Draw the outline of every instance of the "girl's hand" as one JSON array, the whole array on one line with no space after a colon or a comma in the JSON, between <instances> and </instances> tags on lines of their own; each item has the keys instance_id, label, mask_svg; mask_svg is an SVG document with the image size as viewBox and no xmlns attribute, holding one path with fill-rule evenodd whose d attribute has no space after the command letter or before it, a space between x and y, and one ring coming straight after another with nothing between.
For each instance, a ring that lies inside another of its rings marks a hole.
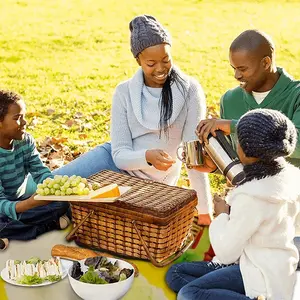
<instances>
[{"instance_id":1,"label":"girl's hand","mask_svg":"<svg viewBox=\"0 0 300 300\"><path fill-rule=\"evenodd\" d=\"M215 217L222 213L224 213L229 214L230 210L230 206L226 203L227 202L220 197L221 196L215 195L214 196L213 202L214 206L214 215Z\"/></svg>"},{"instance_id":2,"label":"girl's hand","mask_svg":"<svg viewBox=\"0 0 300 300\"><path fill-rule=\"evenodd\" d=\"M164 151L159 149L154 149L150 150L147 150L146 153L146 161L151 164L152 164L152 166L159 170L164 171L168 170L176 161L170 155Z\"/></svg>"}]
</instances>

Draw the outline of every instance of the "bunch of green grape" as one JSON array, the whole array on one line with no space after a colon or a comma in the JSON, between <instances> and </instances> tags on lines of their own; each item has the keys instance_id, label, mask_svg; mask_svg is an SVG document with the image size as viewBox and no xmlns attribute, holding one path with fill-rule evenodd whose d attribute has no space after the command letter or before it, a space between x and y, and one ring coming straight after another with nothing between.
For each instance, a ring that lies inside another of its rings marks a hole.
<instances>
[{"instance_id":1,"label":"bunch of green grape","mask_svg":"<svg viewBox=\"0 0 300 300\"><path fill-rule=\"evenodd\" d=\"M54 178L46 178L42 183L37 185L37 194L43 196L53 195L57 196L78 195L87 195L90 193L91 187L88 183L87 179L79 176L74 175L70 177L66 175L62 176L60 175L55 175Z\"/></svg>"}]
</instances>

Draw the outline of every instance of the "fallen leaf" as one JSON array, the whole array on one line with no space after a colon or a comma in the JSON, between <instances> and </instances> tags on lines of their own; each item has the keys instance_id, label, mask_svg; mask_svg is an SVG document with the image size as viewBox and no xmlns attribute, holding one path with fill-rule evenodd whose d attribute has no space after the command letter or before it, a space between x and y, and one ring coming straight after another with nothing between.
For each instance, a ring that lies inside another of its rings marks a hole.
<instances>
[{"instance_id":1,"label":"fallen leaf","mask_svg":"<svg viewBox=\"0 0 300 300\"><path fill-rule=\"evenodd\" d=\"M78 146L87 145L87 142L86 141L74 140L73 139L73 144Z\"/></svg>"},{"instance_id":2,"label":"fallen leaf","mask_svg":"<svg viewBox=\"0 0 300 300\"><path fill-rule=\"evenodd\" d=\"M81 155L83 153L79 151L75 151L72 153L74 157L75 158Z\"/></svg>"},{"instance_id":3,"label":"fallen leaf","mask_svg":"<svg viewBox=\"0 0 300 300\"><path fill-rule=\"evenodd\" d=\"M79 138L81 139L85 139L89 136L87 134L83 133L81 134L79 134Z\"/></svg>"},{"instance_id":4,"label":"fallen leaf","mask_svg":"<svg viewBox=\"0 0 300 300\"><path fill-rule=\"evenodd\" d=\"M42 114L40 112L36 111L32 112L26 112L26 114L27 118L31 118L35 116L39 116Z\"/></svg>"},{"instance_id":5,"label":"fallen leaf","mask_svg":"<svg viewBox=\"0 0 300 300\"><path fill-rule=\"evenodd\" d=\"M75 121L73 120L67 120L65 123L66 126L71 127L75 124Z\"/></svg>"},{"instance_id":6,"label":"fallen leaf","mask_svg":"<svg viewBox=\"0 0 300 300\"><path fill-rule=\"evenodd\" d=\"M35 127L39 122L38 118L35 116L34 116L31 121L27 126L27 128L32 129L36 128Z\"/></svg>"},{"instance_id":7,"label":"fallen leaf","mask_svg":"<svg viewBox=\"0 0 300 300\"><path fill-rule=\"evenodd\" d=\"M92 127L92 123L84 123L83 125L82 123L82 128L85 129L91 130L93 126Z\"/></svg>"},{"instance_id":8,"label":"fallen leaf","mask_svg":"<svg viewBox=\"0 0 300 300\"><path fill-rule=\"evenodd\" d=\"M76 112L74 116L75 120L77 118L82 118L83 117L83 113L79 112Z\"/></svg>"},{"instance_id":9,"label":"fallen leaf","mask_svg":"<svg viewBox=\"0 0 300 300\"><path fill-rule=\"evenodd\" d=\"M53 138L49 137L46 137L44 141L40 143L38 143L40 147L44 147L43 148L50 144L51 143L51 139Z\"/></svg>"},{"instance_id":10,"label":"fallen leaf","mask_svg":"<svg viewBox=\"0 0 300 300\"><path fill-rule=\"evenodd\" d=\"M110 111L104 110L106 111L96 111L91 113L91 116L105 116L106 117L109 113L110 115Z\"/></svg>"},{"instance_id":11,"label":"fallen leaf","mask_svg":"<svg viewBox=\"0 0 300 300\"><path fill-rule=\"evenodd\" d=\"M51 159L61 159L64 155L63 151L62 153L58 152L53 152L49 154L48 158Z\"/></svg>"},{"instance_id":12,"label":"fallen leaf","mask_svg":"<svg viewBox=\"0 0 300 300\"><path fill-rule=\"evenodd\" d=\"M47 115L51 115L55 113L55 109L50 108L48 109L47 110Z\"/></svg>"},{"instance_id":13,"label":"fallen leaf","mask_svg":"<svg viewBox=\"0 0 300 300\"><path fill-rule=\"evenodd\" d=\"M62 159L51 159L49 162L49 168L52 170L63 166L64 164L64 160Z\"/></svg>"},{"instance_id":14,"label":"fallen leaf","mask_svg":"<svg viewBox=\"0 0 300 300\"><path fill-rule=\"evenodd\" d=\"M74 122L75 124L80 126L83 122L81 119L74 119Z\"/></svg>"},{"instance_id":15,"label":"fallen leaf","mask_svg":"<svg viewBox=\"0 0 300 300\"><path fill-rule=\"evenodd\" d=\"M88 121L94 120L95 119L91 116L86 116L85 120Z\"/></svg>"},{"instance_id":16,"label":"fallen leaf","mask_svg":"<svg viewBox=\"0 0 300 300\"><path fill-rule=\"evenodd\" d=\"M68 142L68 138L64 137L57 138L53 137L52 137L51 141L53 142L51 143L58 144L62 143L66 143Z\"/></svg>"},{"instance_id":17,"label":"fallen leaf","mask_svg":"<svg viewBox=\"0 0 300 300\"><path fill-rule=\"evenodd\" d=\"M43 140L37 140L36 142L38 150L40 154L41 160L52 170L72 161L84 152L88 150L87 144L93 141L81 141L77 140L73 141L65 137L47 137ZM82 148L82 151L77 150L73 150L65 143L76 145ZM88 136L84 134L81 136L85 138Z\"/></svg>"}]
</instances>

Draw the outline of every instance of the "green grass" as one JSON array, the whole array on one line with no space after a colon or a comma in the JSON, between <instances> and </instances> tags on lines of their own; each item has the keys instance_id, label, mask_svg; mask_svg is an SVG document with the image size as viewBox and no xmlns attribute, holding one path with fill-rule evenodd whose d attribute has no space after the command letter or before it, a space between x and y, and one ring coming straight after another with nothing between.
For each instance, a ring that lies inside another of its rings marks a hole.
<instances>
[{"instance_id":1,"label":"green grass","mask_svg":"<svg viewBox=\"0 0 300 300\"><path fill-rule=\"evenodd\" d=\"M228 48L232 40L245 29L256 28L266 31L273 37L277 47L277 62L295 77L300 77L299 64L296 59L300 56L299 14L300 8L298 1L221 1L171 0L158 1L150 0L129 0L125 1L107 0L31 0L25 1L5 0L0 2L0 87L17 91L26 98L29 122L35 116L39 121L32 132L36 139L43 139L47 136L69 137L68 144L75 149L79 147L74 141L79 140L81 132L87 134L87 146L83 151L109 139L110 106L114 88L119 82L128 78L136 71L137 65L130 52L128 23L135 15L145 13L154 15L168 28L173 38L173 55L175 63L183 70L200 81L206 93L209 113L218 114L219 99L226 90L236 85L228 60ZM80 128L76 124L67 130L61 125L72 118L76 112L83 112L82 123L91 123L91 128ZM49 108L56 110L51 116L46 113Z\"/></svg>"}]
</instances>

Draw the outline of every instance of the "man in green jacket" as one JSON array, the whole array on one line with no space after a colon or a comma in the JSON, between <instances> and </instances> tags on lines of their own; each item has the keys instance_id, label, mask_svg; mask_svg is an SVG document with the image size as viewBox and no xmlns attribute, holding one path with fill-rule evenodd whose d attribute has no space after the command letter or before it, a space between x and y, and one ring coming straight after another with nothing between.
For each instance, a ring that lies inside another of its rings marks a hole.
<instances>
[{"instance_id":1,"label":"man in green jacket","mask_svg":"<svg viewBox=\"0 0 300 300\"><path fill-rule=\"evenodd\" d=\"M300 81L296 81L283 69L276 66L275 61L275 50L274 45L270 37L260 31L254 30L247 30L239 35L231 44L229 56L231 66L234 70L235 78L240 82L239 86L226 92L221 99L221 119L212 119L202 120L197 127L198 135L201 141L206 143L209 132L215 136L215 131L219 129L231 136L232 143L235 148L236 142L236 124L239 118L245 113L250 110L258 108L267 108L281 111L284 114L294 123L298 131L298 141L296 149L292 155L288 158L289 162L300 168L300 140L299 136L300 128Z\"/></svg>"},{"instance_id":2,"label":"man in green jacket","mask_svg":"<svg viewBox=\"0 0 300 300\"><path fill-rule=\"evenodd\" d=\"M296 81L283 69L276 66L275 59L275 50L274 45L270 37L260 31L254 30L247 30L239 35L232 43L230 47L229 57L231 66L234 70L235 78L240 82L239 86L226 92L221 99L220 108L221 119L210 119L202 120L197 127L198 136L202 143L208 143L207 137L210 133L215 136L215 130L222 130L226 135L230 135L233 147L236 148L236 125L239 118L245 113L250 110L258 108L267 108L281 111L284 114L294 123L298 131L298 140L296 148L294 152L287 160L295 166L300 167L300 81ZM207 157L203 167L197 167L198 170L204 172L217 170L215 164ZM300 251L300 237L296 237L294 241Z\"/></svg>"}]
</instances>

